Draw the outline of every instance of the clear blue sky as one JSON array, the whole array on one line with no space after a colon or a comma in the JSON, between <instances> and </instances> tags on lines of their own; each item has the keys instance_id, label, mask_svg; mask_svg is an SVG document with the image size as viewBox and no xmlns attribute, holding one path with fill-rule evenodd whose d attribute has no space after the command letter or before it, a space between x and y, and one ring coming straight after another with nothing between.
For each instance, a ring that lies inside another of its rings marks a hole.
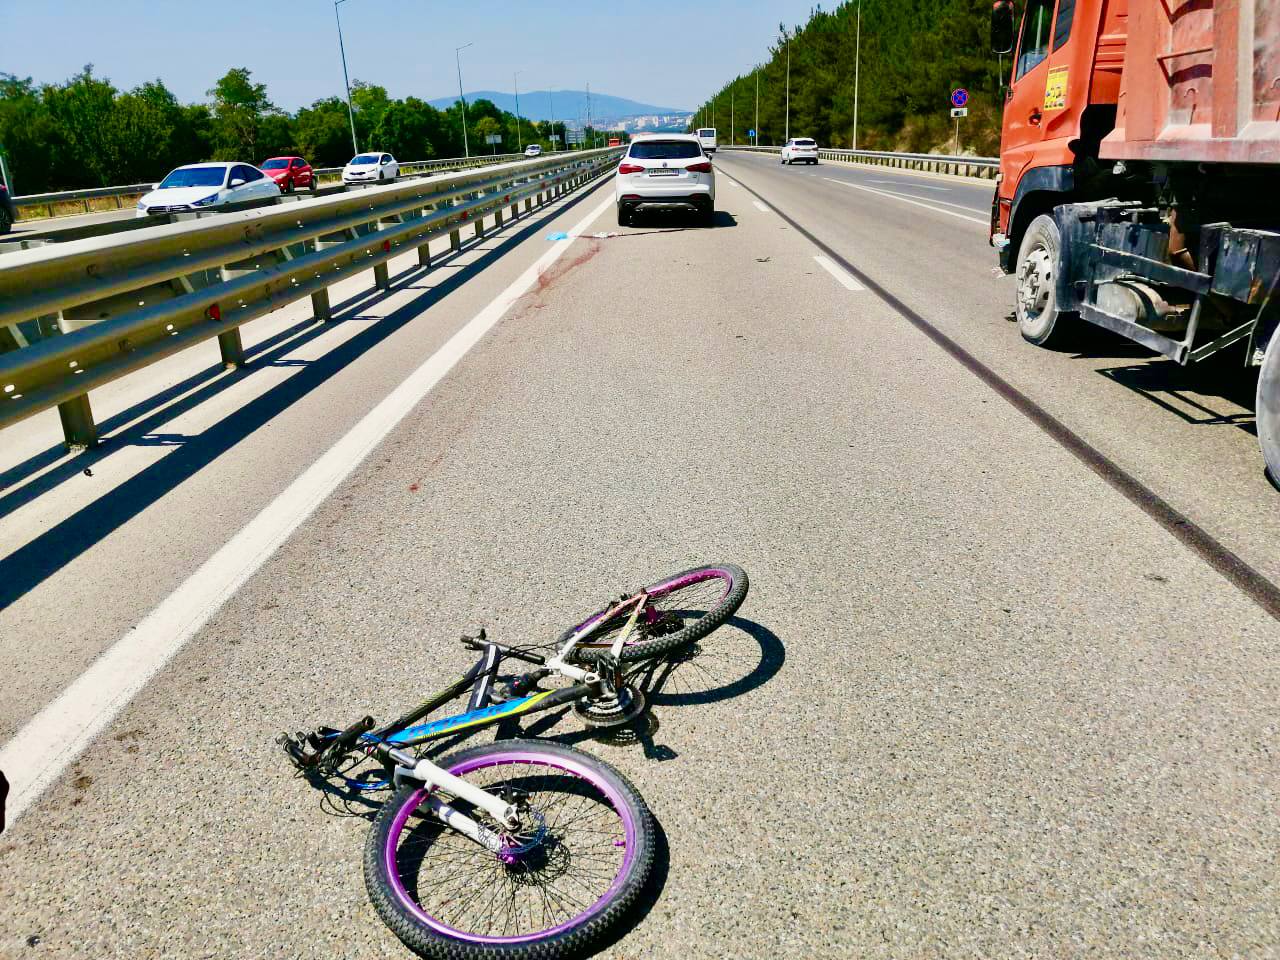
<instances>
[{"instance_id":1,"label":"clear blue sky","mask_svg":"<svg viewBox=\"0 0 1280 960\"><path fill-rule=\"evenodd\" d=\"M393 96L429 99L457 93L454 47L471 40L476 44L462 54L466 89L511 89L512 71L519 68L521 89L582 89L589 81L592 90L668 107L692 108L732 75L764 60L779 23L797 24L805 21L815 0L576 0L470 0L447 3L436 0L346 0L340 8L349 69L355 78L385 86ZM332 0L283 0L237 3L197 0L0 0L0 70L44 82L62 81L88 63L123 90L158 76L182 101L201 101L216 78L232 66L248 67L278 105L288 110L343 91Z\"/></svg>"}]
</instances>

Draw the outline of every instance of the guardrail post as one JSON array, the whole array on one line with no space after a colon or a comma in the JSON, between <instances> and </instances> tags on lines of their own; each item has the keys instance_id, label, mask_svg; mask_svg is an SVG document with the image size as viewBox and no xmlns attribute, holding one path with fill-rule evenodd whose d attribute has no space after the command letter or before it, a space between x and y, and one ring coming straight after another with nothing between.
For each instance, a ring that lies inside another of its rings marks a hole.
<instances>
[{"instance_id":1,"label":"guardrail post","mask_svg":"<svg viewBox=\"0 0 1280 960\"><path fill-rule=\"evenodd\" d=\"M239 328L235 328L218 335L218 340L223 364L225 368L229 369L243 365L245 361L244 349Z\"/></svg>"},{"instance_id":2,"label":"guardrail post","mask_svg":"<svg viewBox=\"0 0 1280 960\"><path fill-rule=\"evenodd\" d=\"M87 394L81 394L57 405L67 448L72 451L98 445L98 433Z\"/></svg>"},{"instance_id":3,"label":"guardrail post","mask_svg":"<svg viewBox=\"0 0 1280 960\"><path fill-rule=\"evenodd\" d=\"M326 288L316 292L311 295L311 299L313 310L313 318L318 321L324 322L332 319L332 312L328 289Z\"/></svg>"},{"instance_id":4,"label":"guardrail post","mask_svg":"<svg viewBox=\"0 0 1280 960\"><path fill-rule=\"evenodd\" d=\"M495 224L495 229L500 230L503 226L504 222L503 207L499 207L494 210Z\"/></svg>"},{"instance_id":5,"label":"guardrail post","mask_svg":"<svg viewBox=\"0 0 1280 960\"><path fill-rule=\"evenodd\" d=\"M481 211L475 220L474 233L476 238L479 239L483 238L484 234L484 213Z\"/></svg>"},{"instance_id":6,"label":"guardrail post","mask_svg":"<svg viewBox=\"0 0 1280 960\"><path fill-rule=\"evenodd\" d=\"M450 249L455 252L460 251L461 247L460 229L453 229L449 234Z\"/></svg>"}]
</instances>

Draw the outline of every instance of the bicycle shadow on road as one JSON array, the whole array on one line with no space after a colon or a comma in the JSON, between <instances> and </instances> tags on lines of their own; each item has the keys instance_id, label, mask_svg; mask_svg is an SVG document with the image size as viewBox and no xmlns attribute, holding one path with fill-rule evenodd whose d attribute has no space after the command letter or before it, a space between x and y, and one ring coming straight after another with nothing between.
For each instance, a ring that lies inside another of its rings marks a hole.
<instances>
[{"instance_id":1,"label":"bicycle shadow on road","mask_svg":"<svg viewBox=\"0 0 1280 960\"><path fill-rule=\"evenodd\" d=\"M779 672L785 661L785 646L775 633L757 622L735 615L708 637L631 669L627 680L644 695L650 709L626 725L610 729L588 727L562 733L551 733L561 719L573 712L570 707L548 712L522 729L516 721L499 727L498 737L548 738L574 747L596 742L615 747L642 745L646 759L661 761L673 759L678 755L670 747L653 741L660 724L651 708L709 705L744 695L763 685Z\"/></svg>"}]
</instances>

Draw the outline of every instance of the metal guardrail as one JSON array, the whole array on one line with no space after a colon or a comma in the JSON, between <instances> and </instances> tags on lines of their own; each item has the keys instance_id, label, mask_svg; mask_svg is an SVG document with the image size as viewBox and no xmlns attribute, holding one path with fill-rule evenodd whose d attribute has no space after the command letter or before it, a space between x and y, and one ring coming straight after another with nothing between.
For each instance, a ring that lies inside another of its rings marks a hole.
<instances>
[{"instance_id":1,"label":"metal guardrail","mask_svg":"<svg viewBox=\"0 0 1280 960\"><path fill-rule=\"evenodd\" d=\"M818 153L820 159L877 165L988 179L994 178L999 169L1000 158L906 153L882 151L859 151L831 148L819 148ZM782 147L769 146L725 145L719 149L779 154Z\"/></svg>"},{"instance_id":2,"label":"metal guardrail","mask_svg":"<svg viewBox=\"0 0 1280 960\"><path fill-rule=\"evenodd\" d=\"M21 220L95 212L92 200L114 200L114 205L99 206L95 210L123 209L128 205L125 201L134 201L154 189L155 183L134 184L16 196L11 198ZM466 169L519 159L523 154L503 154L406 162L400 165L401 177L423 176L449 170ZM339 179L343 167L313 168L317 178ZM27 211L41 211L41 217L23 216ZM70 209L78 205L80 210Z\"/></svg>"},{"instance_id":3,"label":"metal guardrail","mask_svg":"<svg viewBox=\"0 0 1280 960\"><path fill-rule=\"evenodd\" d=\"M501 227L505 210L518 217L521 202L526 212L613 169L621 150L615 148L564 154L344 193L311 201L219 215L191 214L182 222L160 225L118 236L94 237L12 253L0 259L0 350L0 415L0 429L55 405L59 407L65 440L70 448L94 444L98 440L87 391L216 336L225 365L244 362L239 326L309 295L317 320L330 319L329 286L371 268L377 288L389 287L388 260L416 248L421 265L430 266L428 240L448 233L452 250L460 249L462 227L474 225L477 237L484 235L483 217L493 214Z\"/></svg>"}]
</instances>

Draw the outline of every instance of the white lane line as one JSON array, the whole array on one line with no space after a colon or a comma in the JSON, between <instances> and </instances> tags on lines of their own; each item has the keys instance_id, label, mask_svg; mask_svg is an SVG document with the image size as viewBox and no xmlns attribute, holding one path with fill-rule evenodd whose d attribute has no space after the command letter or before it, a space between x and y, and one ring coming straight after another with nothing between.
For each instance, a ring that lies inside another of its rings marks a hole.
<instances>
[{"instance_id":1,"label":"white lane line","mask_svg":"<svg viewBox=\"0 0 1280 960\"><path fill-rule=\"evenodd\" d=\"M827 271L848 290L856 292L865 291L865 287L853 276L823 255L815 255L814 260Z\"/></svg>"},{"instance_id":2,"label":"white lane line","mask_svg":"<svg viewBox=\"0 0 1280 960\"><path fill-rule=\"evenodd\" d=\"M752 200L753 204L758 210L762 212L767 213L771 212L769 207L764 204L758 200Z\"/></svg>"},{"instance_id":3,"label":"white lane line","mask_svg":"<svg viewBox=\"0 0 1280 960\"><path fill-rule=\"evenodd\" d=\"M889 198L978 224L984 226L989 226L989 219L965 215L933 205L937 203L946 203L942 201L935 201L928 203L892 193L832 178L824 178L831 182L841 184L845 186ZM951 206L961 206L956 204L947 204Z\"/></svg>"},{"instance_id":4,"label":"white lane line","mask_svg":"<svg viewBox=\"0 0 1280 960\"><path fill-rule=\"evenodd\" d=\"M892 181L880 179L873 179L869 178L868 182L888 185L903 188L922 189L946 192L949 192L950 188L921 184L907 184L900 181Z\"/></svg>"},{"instance_id":5,"label":"white lane line","mask_svg":"<svg viewBox=\"0 0 1280 960\"><path fill-rule=\"evenodd\" d=\"M120 638L0 749L0 766L12 784L6 812L11 825L32 804L187 642L321 504L499 320L553 262L576 246L568 242L551 245L543 255L389 394L127 634ZM610 195L569 232L580 235L615 202Z\"/></svg>"}]
</instances>

